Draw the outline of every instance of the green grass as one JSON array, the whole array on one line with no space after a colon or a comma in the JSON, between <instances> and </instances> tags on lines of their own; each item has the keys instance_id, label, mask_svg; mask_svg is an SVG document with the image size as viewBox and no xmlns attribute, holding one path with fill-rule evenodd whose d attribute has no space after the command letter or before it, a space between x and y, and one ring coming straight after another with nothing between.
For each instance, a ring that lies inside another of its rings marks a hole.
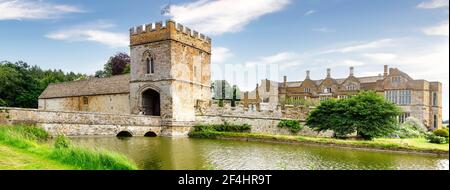
<instances>
[{"instance_id":1,"label":"green grass","mask_svg":"<svg viewBox=\"0 0 450 190\"><path fill-rule=\"evenodd\" d=\"M71 145L66 148L56 148L46 143L49 135L41 128L30 126L0 126L0 146L2 149L9 150L10 154L16 157L20 157L32 159L45 160L41 163L49 162L50 163L57 163L65 167L61 168L66 170L66 166L72 169L93 170L129 170L138 169L135 163L124 156L119 154L103 150L97 150L74 146ZM40 163L34 163L38 166ZM45 169L48 167L44 167L41 169ZM61 169L57 167L53 169ZM9 156L5 154L4 156Z\"/></svg>"},{"instance_id":2,"label":"green grass","mask_svg":"<svg viewBox=\"0 0 450 190\"><path fill-rule=\"evenodd\" d=\"M196 131L189 134L190 137L195 138L211 138L216 139L231 138L250 139L263 141L291 143L318 144L343 146L347 147L366 148L400 151L407 151L422 152L442 154L448 154L449 148L449 144L434 144L427 142L427 140L423 138L409 139L394 139L380 138L372 140L354 140L319 137L294 136L282 135L272 135L266 134L246 133L221 132L211 131Z\"/></svg>"},{"instance_id":3,"label":"green grass","mask_svg":"<svg viewBox=\"0 0 450 190\"><path fill-rule=\"evenodd\" d=\"M50 160L44 157L33 154L28 153L17 149L6 146L0 145L0 170L72 170L76 168L60 163L56 161Z\"/></svg>"}]
</instances>

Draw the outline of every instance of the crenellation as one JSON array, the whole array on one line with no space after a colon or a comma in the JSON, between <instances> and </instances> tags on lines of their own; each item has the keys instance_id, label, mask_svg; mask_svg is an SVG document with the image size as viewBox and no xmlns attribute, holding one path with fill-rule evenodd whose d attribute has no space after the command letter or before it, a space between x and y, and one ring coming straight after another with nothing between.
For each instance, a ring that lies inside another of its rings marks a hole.
<instances>
[{"instance_id":1,"label":"crenellation","mask_svg":"<svg viewBox=\"0 0 450 190\"><path fill-rule=\"evenodd\" d=\"M158 22L141 25L130 28L131 44L132 45L147 43L154 41L159 41L168 39L181 40L185 43L189 41L190 38L196 40L200 40L202 43L211 44L211 38L201 33L183 25L172 20L167 20L164 22L160 21ZM191 42L198 43L193 41Z\"/></svg>"},{"instance_id":2,"label":"crenellation","mask_svg":"<svg viewBox=\"0 0 450 190\"><path fill-rule=\"evenodd\" d=\"M137 30L136 27L131 27L130 30L130 35L136 35L137 34Z\"/></svg>"},{"instance_id":3,"label":"crenellation","mask_svg":"<svg viewBox=\"0 0 450 190\"><path fill-rule=\"evenodd\" d=\"M144 25L146 26L146 30L147 32L151 32L156 31L155 23L152 23Z\"/></svg>"},{"instance_id":4,"label":"crenellation","mask_svg":"<svg viewBox=\"0 0 450 190\"><path fill-rule=\"evenodd\" d=\"M183 27L186 29L182 32L188 35L192 34L191 33L191 29L187 27Z\"/></svg>"},{"instance_id":5,"label":"crenellation","mask_svg":"<svg viewBox=\"0 0 450 190\"><path fill-rule=\"evenodd\" d=\"M138 26L136 28L138 34L144 33L145 31L145 27L142 25Z\"/></svg>"},{"instance_id":6,"label":"crenellation","mask_svg":"<svg viewBox=\"0 0 450 190\"><path fill-rule=\"evenodd\" d=\"M155 23L156 29L158 31L162 29L163 29L163 23L164 22L160 21Z\"/></svg>"},{"instance_id":7,"label":"crenellation","mask_svg":"<svg viewBox=\"0 0 450 190\"><path fill-rule=\"evenodd\" d=\"M184 30L184 26L181 24L177 23L176 25L176 29L179 31L183 32Z\"/></svg>"},{"instance_id":8,"label":"crenellation","mask_svg":"<svg viewBox=\"0 0 450 190\"><path fill-rule=\"evenodd\" d=\"M199 32L198 32L194 30L193 33L193 37L201 39L199 37Z\"/></svg>"}]
</instances>

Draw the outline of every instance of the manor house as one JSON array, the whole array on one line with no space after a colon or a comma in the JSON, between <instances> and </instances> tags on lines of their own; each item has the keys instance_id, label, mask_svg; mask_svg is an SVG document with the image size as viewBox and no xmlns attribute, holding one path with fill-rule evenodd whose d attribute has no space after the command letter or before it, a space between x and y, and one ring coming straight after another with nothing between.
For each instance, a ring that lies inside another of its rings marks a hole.
<instances>
[{"instance_id":1,"label":"manor house","mask_svg":"<svg viewBox=\"0 0 450 190\"><path fill-rule=\"evenodd\" d=\"M302 81L288 81L286 75L282 83L268 80L263 80L256 90L250 93L250 97L254 98L257 90L260 101L269 105L268 107L273 108L285 102L294 102L298 100L304 100L316 103L331 98L344 99L354 95L360 92L369 90L374 91L383 96L388 100L396 104L402 109L403 113L398 119L400 123L405 122L407 118L412 117L419 119L424 125L430 129L435 129L441 127L442 123L442 84L439 82L431 82L424 80L415 80L405 73L396 68L390 68L385 64L383 73L376 76L368 76L358 77L354 75L354 67L350 67L348 76L345 78L333 78L331 74L331 69L327 69L326 77L319 80L314 80L310 78L310 71L306 71L306 78Z\"/></svg>"}]
</instances>

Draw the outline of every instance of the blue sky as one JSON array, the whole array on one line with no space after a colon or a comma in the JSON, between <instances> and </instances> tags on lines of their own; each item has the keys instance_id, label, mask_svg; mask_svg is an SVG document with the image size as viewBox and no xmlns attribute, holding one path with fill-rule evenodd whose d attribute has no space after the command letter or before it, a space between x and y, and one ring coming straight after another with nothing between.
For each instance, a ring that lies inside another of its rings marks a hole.
<instances>
[{"instance_id":1,"label":"blue sky","mask_svg":"<svg viewBox=\"0 0 450 190\"><path fill-rule=\"evenodd\" d=\"M0 0L0 60L16 61L21 60L46 69L60 69L90 74L102 68L109 56L119 51L128 52L128 31L130 27L171 18L181 23L208 35L213 39L213 79L225 78L235 82L243 89L252 89L258 80L265 78L280 80L285 75L291 80L304 80L306 70L311 70L311 78L316 79L324 78L327 68L331 68L333 77L339 78L348 76L348 67L354 66L356 76L375 75L383 72L384 63L409 73L413 78L442 82L444 86L444 118L448 120L449 50L449 0L248 0L244 1L230 0L201 0L197 1L173 0L158 1L154 0L30 0ZM238 66L240 72L242 68L252 71L255 65L268 64L276 73L266 77L256 73L251 80L226 78L231 75L224 70L225 65ZM170 2L170 13L161 16L161 9Z\"/></svg>"}]
</instances>

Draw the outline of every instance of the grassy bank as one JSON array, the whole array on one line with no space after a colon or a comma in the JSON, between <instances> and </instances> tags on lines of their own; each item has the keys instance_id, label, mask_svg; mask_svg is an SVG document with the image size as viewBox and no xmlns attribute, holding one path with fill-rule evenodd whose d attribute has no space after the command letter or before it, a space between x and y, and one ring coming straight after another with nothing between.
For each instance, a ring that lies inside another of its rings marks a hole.
<instances>
[{"instance_id":1,"label":"grassy bank","mask_svg":"<svg viewBox=\"0 0 450 190\"><path fill-rule=\"evenodd\" d=\"M426 141L427 140L422 138L412 139L392 139L380 138L368 141L364 140L346 140L330 138L312 137L299 136L277 135L246 133L227 132L207 131L194 131L189 134L190 137L195 138L227 139L251 141L272 142L286 143L303 144L314 144L334 146L348 147L372 149L395 151L402 151L426 153L441 154L448 154L449 148L449 144L433 144Z\"/></svg>"},{"instance_id":2,"label":"grassy bank","mask_svg":"<svg viewBox=\"0 0 450 190\"><path fill-rule=\"evenodd\" d=\"M81 147L73 146L66 142L65 146L52 146L45 141L50 137L43 129L37 127L27 126L0 126L0 149L4 150L0 155L0 169L58 169L104 170L129 170L138 169L134 163L124 156L119 154L107 151L90 149Z\"/></svg>"}]
</instances>

